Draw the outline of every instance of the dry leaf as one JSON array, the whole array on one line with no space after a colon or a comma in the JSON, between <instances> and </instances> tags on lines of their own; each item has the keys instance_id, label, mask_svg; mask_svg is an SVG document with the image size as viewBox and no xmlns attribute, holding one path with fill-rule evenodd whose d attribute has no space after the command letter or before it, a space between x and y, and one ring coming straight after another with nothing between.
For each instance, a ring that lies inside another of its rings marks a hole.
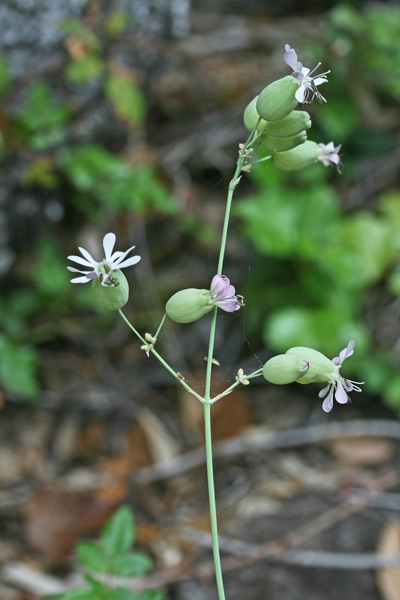
<instances>
[{"instance_id":1,"label":"dry leaf","mask_svg":"<svg viewBox=\"0 0 400 600\"><path fill-rule=\"evenodd\" d=\"M382 438L369 437L351 437L335 440L329 444L331 451L341 463L352 466L363 465L376 465L381 464L391 459L395 450L395 444L390 440Z\"/></svg>"},{"instance_id":2,"label":"dry leaf","mask_svg":"<svg viewBox=\"0 0 400 600\"><path fill-rule=\"evenodd\" d=\"M137 419L146 436L146 440L154 463L159 463L167 461L173 458L179 454L179 447L175 439L162 422L153 412L148 409L142 409L138 415Z\"/></svg>"},{"instance_id":3,"label":"dry leaf","mask_svg":"<svg viewBox=\"0 0 400 600\"><path fill-rule=\"evenodd\" d=\"M377 581L380 592L384 600L400 600L400 567L377 570ZM378 555L391 555L400 554L400 523L391 522L385 526L380 536L377 547L377 551Z\"/></svg>"}]
</instances>

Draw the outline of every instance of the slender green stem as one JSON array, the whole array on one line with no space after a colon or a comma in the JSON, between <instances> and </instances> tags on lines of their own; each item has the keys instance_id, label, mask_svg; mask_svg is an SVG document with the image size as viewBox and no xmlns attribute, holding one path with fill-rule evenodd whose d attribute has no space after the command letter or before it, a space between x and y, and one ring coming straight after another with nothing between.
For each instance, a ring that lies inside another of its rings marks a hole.
<instances>
[{"instance_id":1,"label":"slender green stem","mask_svg":"<svg viewBox=\"0 0 400 600\"><path fill-rule=\"evenodd\" d=\"M184 380L180 378L178 374L163 358L154 348L150 348L150 352L154 355L165 368L167 370L179 381L184 388L202 402L205 400L191 388ZM144 345L148 345L147 341L140 334L130 322L123 312L119 309L118 311L122 318L128 326L138 338Z\"/></svg>"},{"instance_id":2,"label":"slender green stem","mask_svg":"<svg viewBox=\"0 0 400 600\"><path fill-rule=\"evenodd\" d=\"M213 404L223 397L227 395L231 392L238 386L243 382L238 378L237 379L231 386L230 386L225 390L210 400L210 403ZM246 380L260 376L262 373L263 368L260 368L248 375L243 375Z\"/></svg>"},{"instance_id":3,"label":"slender green stem","mask_svg":"<svg viewBox=\"0 0 400 600\"><path fill-rule=\"evenodd\" d=\"M165 313L162 319L154 337L157 338L163 326L167 316L167 314Z\"/></svg>"},{"instance_id":4,"label":"slender green stem","mask_svg":"<svg viewBox=\"0 0 400 600\"><path fill-rule=\"evenodd\" d=\"M209 402L204 402L205 437L206 459L210 515L212 539L215 573L219 600L225 600L225 596L220 557L218 538L217 518L215 494L212 451L211 422L211 406Z\"/></svg>"}]
</instances>

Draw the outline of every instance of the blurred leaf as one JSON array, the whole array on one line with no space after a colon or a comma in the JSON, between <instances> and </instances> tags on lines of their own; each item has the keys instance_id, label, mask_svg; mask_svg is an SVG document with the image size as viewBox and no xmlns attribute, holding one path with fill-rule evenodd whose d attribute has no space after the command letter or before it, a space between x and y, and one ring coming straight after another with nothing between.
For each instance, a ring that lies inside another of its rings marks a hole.
<instances>
[{"instance_id":1,"label":"blurred leaf","mask_svg":"<svg viewBox=\"0 0 400 600\"><path fill-rule=\"evenodd\" d=\"M109 560L105 551L102 547L96 545L91 543L81 542L76 547L76 552L80 562L85 567L93 571L101 573L107 573L109 570Z\"/></svg>"},{"instance_id":2,"label":"blurred leaf","mask_svg":"<svg viewBox=\"0 0 400 600\"><path fill-rule=\"evenodd\" d=\"M153 562L151 558L145 554L138 552L131 552L133 553L118 554L114 557L110 566L110 572L119 576L136 576L144 574L151 569Z\"/></svg>"},{"instance_id":3,"label":"blurred leaf","mask_svg":"<svg viewBox=\"0 0 400 600\"><path fill-rule=\"evenodd\" d=\"M83 576L86 582L90 585L91 589L101 595L101 597L107 597L108 591L108 587L103 582L99 581L90 575L86 573Z\"/></svg>"},{"instance_id":4,"label":"blurred leaf","mask_svg":"<svg viewBox=\"0 0 400 600\"><path fill-rule=\"evenodd\" d=\"M5 390L15 394L27 400L32 400L37 396L39 389L36 373L37 361L37 356L35 351L31 348L16 345L4 336L0 334L0 384Z\"/></svg>"},{"instance_id":5,"label":"blurred leaf","mask_svg":"<svg viewBox=\"0 0 400 600\"><path fill-rule=\"evenodd\" d=\"M94 590L90 588L78 588L68 592L61 596L62 600L104 600L104 594L100 594Z\"/></svg>"},{"instance_id":6,"label":"blurred leaf","mask_svg":"<svg viewBox=\"0 0 400 600\"><path fill-rule=\"evenodd\" d=\"M151 590L137 594L136 595L134 600L164 600L165 596L163 591L161 590Z\"/></svg>"},{"instance_id":7,"label":"blurred leaf","mask_svg":"<svg viewBox=\"0 0 400 600\"><path fill-rule=\"evenodd\" d=\"M145 107L143 98L140 90L131 77L131 73L116 73L109 76L105 85L105 91L107 96L111 102L116 116L132 127L137 127L143 124L145 113Z\"/></svg>"},{"instance_id":8,"label":"blurred leaf","mask_svg":"<svg viewBox=\"0 0 400 600\"><path fill-rule=\"evenodd\" d=\"M104 62L97 55L88 54L77 60L75 60L69 63L65 72L67 80L71 83L80 84L88 83L100 77L104 71Z\"/></svg>"},{"instance_id":9,"label":"blurred leaf","mask_svg":"<svg viewBox=\"0 0 400 600\"><path fill-rule=\"evenodd\" d=\"M352 134L359 121L359 110L350 97L335 98L330 96L329 101L324 108L318 115L318 122L326 134L332 139L343 141Z\"/></svg>"},{"instance_id":10,"label":"blurred leaf","mask_svg":"<svg viewBox=\"0 0 400 600\"><path fill-rule=\"evenodd\" d=\"M10 87L11 81L11 75L9 71L8 65L5 59L1 56L0 57L0 94L4 94L8 89Z\"/></svg>"},{"instance_id":11,"label":"blurred leaf","mask_svg":"<svg viewBox=\"0 0 400 600\"><path fill-rule=\"evenodd\" d=\"M101 540L104 546L106 554L113 557L127 550L133 545L136 535L134 517L131 509L127 506L121 506L111 517L104 526L101 533Z\"/></svg>"},{"instance_id":12,"label":"blurred leaf","mask_svg":"<svg viewBox=\"0 0 400 600\"><path fill-rule=\"evenodd\" d=\"M131 18L130 14L121 10L117 10L110 13L107 17L104 23L104 31L107 36L112 38L116 38L120 36L127 28L130 24Z\"/></svg>"},{"instance_id":13,"label":"blurred leaf","mask_svg":"<svg viewBox=\"0 0 400 600\"><path fill-rule=\"evenodd\" d=\"M125 588L121 587L116 587L112 592L110 598L110 600L137 600L137 594Z\"/></svg>"},{"instance_id":14,"label":"blurred leaf","mask_svg":"<svg viewBox=\"0 0 400 600\"><path fill-rule=\"evenodd\" d=\"M23 186L38 185L51 189L56 187L58 183L58 179L55 170L53 160L46 158L38 158L29 164L23 174L21 179L21 183Z\"/></svg>"},{"instance_id":15,"label":"blurred leaf","mask_svg":"<svg viewBox=\"0 0 400 600\"><path fill-rule=\"evenodd\" d=\"M60 251L54 240L50 238L40 238L37 243L35 252L36 262L33 272L37 288L43 295L47 296L48 307L51 307L51 302L54 302L54 307L58 309L65 303L69 292L69 281L68 274L66 270L66 258Z\"/></svg>"}]
</instances>

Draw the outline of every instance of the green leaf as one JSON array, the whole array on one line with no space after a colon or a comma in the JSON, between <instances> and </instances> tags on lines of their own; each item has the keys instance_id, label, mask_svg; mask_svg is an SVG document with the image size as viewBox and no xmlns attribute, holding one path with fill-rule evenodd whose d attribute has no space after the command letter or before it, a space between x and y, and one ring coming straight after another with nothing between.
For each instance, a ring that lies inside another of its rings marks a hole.
<instances>
[{"instance_id":1,"label":"green leaf","mask_svg":"<svg viewBox=\"0 0 400 600\"><path fill-rule=\"evenodd\" d=\"M0 55L0 94L1 94L5 93L8 89L11 83L11 77L7 63L4 58Z\"/></svg>"},{"instance_id":2,"label":"green leaf","mask_svg":"<svg viewBox=\"0 0 400 600\"><path fill-rule=\"evenodd\" d=\"M134 517L131 509L127 506L121 506L111 517L105 525L101 533L101 540L104 546L105 551L108 555L113 557L127 550L133 545L135 538L135 528Z\"/></svg>"},{"instance_id":3,"label":"green leaf","mask_svg":"<svg viewBox=\"0 0 400 600\"><path fill-rule=\"evenodd\" d=\"M92 589L93 590L101 595L106 597L109 591L109 590L108 586L101 582L96 579L87 573L83 575L85 580L89 584Z\"/></svg>"},{"instance_id":4,"label":"green leaf","mask_svg":"<svg viewBox=\"0 0 400 600\"><path fill-rule=\"evenodd\" d=\"M0 333L0 385L10 392L27 400L32 400L37 396L39 389L38 381L36 376L37 356L33 348L17 345Z\"/></svg>"},{"instance_id":5,"label":"green leaf","mask_svg":"<svg viewBox=\"0 0 400 600\"><path fill-rule=\"evenodd\" d=\"M135 596L135 600L164 600L165 596L163 591L161 590L148 590L150 591L143 592Z\"/></svg>"},{"instance_id":6,"label":"green leaf","mask_svg":"<svg viewBox=\"0 0 400 600\"><path fill-rule=\"evenodd\" d=\"M117 10L110 13L106 19L104 23L104 31L108 37L114 38L118 37L126 30L129 25L131 20L131 16L126 12L121 10Z\"/></svg>"},{"instance_id":7,"label":"green leaf","mask_svg":"<svg viewBox=\"0 0 400 600\"><path fill-rule=\"evenodd\" d=\"M109 76L106 82L105 89L106 94L112 104L116 116L132 127L137 127L143 124L145 109L143 98L141 92L138 87L132 79L129 73L113 74Z\"/></svg>"},{"instance_id":8,"label":"green leaf","mask_svg":"<svg viewBox=\"0 0 400 600\"><path fill-rule=\"evenodd\" d=\"M71 591L62 596L62 600L104 600L104 595L101 595L94 590L89 588L78 588Z\"/></svg>"},{"instance_id":9,"label":"green leaf","mask_svg":"<svg viewBox=\"0 0 400 600\"><path fill-rule=\"evenodd\" d=\"M76 553L82 565L90 570L101 573L105 573L109 571L109 560L103 548L91 543L81 542L76 547Z\"/></svg>"},{"instance_id":10,"label":"green leaf","mask_svg":"<svg viewBox=\"0 0 400 600\"><path fill-rule=\"evenodd\" d=\"M112 592L111 597L110 595L110 600L137 600L137 594L133 593L133 592L125 588L121 587L116 587Z\"/></svg>"},{"instance_id":11,"label":"green leaf","mask_svg":"<svg viewBox=\"0 0 400 600\"><path fill-rule=\"evenodd\" d=\"M66 77L69 82L79 84L87 83L100 77L104 71L104 63L98 56L89 54L78 60L69 63L66 69Z\"/></svg>"},{"instance_id":12,"label":"green leaf","mask_svg":"<svg viewBox=\"0 0 400 600\"><path fill-rule=\"evenodd\" d=\"M110 572L119 576L127 576L125 577L142 575L151 569L153 562L151 558L145 554L138 552L133 552L131 553L127 553L116 555L113 559L110 566Z\"/></svg>"}]
</instances>

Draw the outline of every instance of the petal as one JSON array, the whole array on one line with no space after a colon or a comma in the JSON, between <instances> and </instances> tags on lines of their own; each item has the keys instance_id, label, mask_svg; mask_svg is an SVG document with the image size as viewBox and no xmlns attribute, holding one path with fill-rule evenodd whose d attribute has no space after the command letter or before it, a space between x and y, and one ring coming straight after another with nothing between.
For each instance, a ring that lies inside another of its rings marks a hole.
<instances>
[{"instance_id":1,"label":"petal","mask_svg":"<svg viewBox=\"0 0 400 600\"><path fill-rule=\"evenodd\" d=\"M318 395L319 395L320 398L322 398L327 394L330 389L332 385L330 382L326 387L321 390Z\"/></svg>"},{"instance_id":2,"label":"petal","mask_svg":"<svg viewBox=\"0 0 400 600\"><path fill-rule=\"evenodd\" d=\"M329 80L325 77L318 76L313 79L315 85L318 86L324 83L327 83L328 81Z\"/></svg>"},{"instance_id":3,"label":"petal","mask_svg":"<svg viewBox=\"0 0 400 600\"><path fill-rule=\"evenodd\" d=\"M135 246L133 246L124 252L118 251L114 253L111 257L111 261L115 264L119 264Z\"/></svg>"},{"instance_id":4,"label":"petal","mask_svg":"<svg viewBox=\"0 0 400 600\"><path fill-rule=\"evenodd\" d=\"M93 272L91 271L84 271L77 269L73 267L67 266L67 268L70 272L74 272L86 274Z\"/></svg>"},{"instance_id":5,"label":"petal","mask_svg":"<svg viewBox=\"0 0 400 600\"><path fill-rule=\"evenodd\" d=\"M328 413L329 412L332 410L333 406L333 386L330 392L323 402L322 407L323 411Z\"/></svg>"},{"instance_id":6,"label":"petal","mask_svg":"<svg viewBox=\"0 0 400 600\"><path fill-rule=\"evenodd\" d=\"M340 364L342 364L344 360L350 356L354 353L354 348L355 344L354 340L350 340L346 348L341 351L339 355Z\"/></svg>"},{"instance_id":7,"label":"petal","mask_svg":"<svg viewBox=\"0 0 400 600\"><path fill-rule=\"evenodd\" d=\"M71 255L67 257L67 258L72 261L82 265L85 266L93 267L97 265L97 263L91 262L89 262L89 260L84 259L78 256Z\"/></svg>"},{"instance_id":8,"label":"petal","mask_svg":"<svg viewBox=\"0 0 400 600\"><path fill-rule=\"evenodd\" d=\"M105 235L103 239L103 246L106 260L109 260L116 241L116 237L115 234L110 232Z\"/></svg>"},{"instance_id":9,"label":"petal","mask_svg":"<svg viewBox=\"0 0 400 600\"><path fill-rule=\"evenodd\" d=\"M91 265L96 266L97 266L98 262L94 260L90 253L86 250L84 248L78 247L78 248L82 254Z\"/></svg>"},{"instance_id":10,"label":"petal","mask_svg":"<svg viewBox=\"0 0 400 600\"><path fill-rule=\"evenodd\" d=\"M302 67L302 63L299 62L298 59L296 51L293 49L291 49L289 44L286 44L285 46L284 61L291 67L293 71L301 71Z\"/></svg>"},{"instance_id":11,"label":"petal","mask_svg":"<svg viewBox=\"0 0 400 600\"><path fill-rule=\"evenodd\" d=\"M223 300L227 296L230 285L230 280L226 276L222 275L215 275L212 280L210 287L210 290L215 301L219 300Z\"/></svg>"},{"instance_id":12,"label":"petal","mask_svg":"<svg viewBox=\"0 0 400 600\"><path fill-rule=\"evenodd\" d=\"M83 277L78 277L70 280L71 283L88 283L90 280L85 276L81 276Z\"/></svg>"},{"instance_id":13,"label":"petal","mask_svg":"<svg viewBox=\"0 0 400 600\"><path fill-rule=\"evenodd\" d=\"M117 265L116 265L118 269L120 269L128 267L138 263L141 259L141 257L137 255L136 255Z\"/></svg>"},{"instance_id":14,"label":"petal","mask_svg":"<svg viewBox=\"0 0 400 600\"><path fill-rule=\"evenodd\" d=\"M306 94L306 89L304 85L302 85L296 90L295 94L295 98L299 103L303 104L305 100Z\"/></svg>"},{"instance_id":15,"label":"petal","mask_svg":"<svg viewBox=\"0 0 400 600\"><path fill-rule=\"evenodd\" d=\"M341 404L346 404L348 401L348 397L341 380L340 379L337 383L336 389L335 396L336 401Z\"/></svg>"},{"instance_id":16,"label":"petal","mask_svg":"<svg viewBox=\"0 0 400 600\"><path fill-rule=\"evenodd\" d=\"M237 303L236 299L225 299L215 303L221 309L227 312L233 312L239 309L240 305Z\"/></svg>"}]
</instances>

